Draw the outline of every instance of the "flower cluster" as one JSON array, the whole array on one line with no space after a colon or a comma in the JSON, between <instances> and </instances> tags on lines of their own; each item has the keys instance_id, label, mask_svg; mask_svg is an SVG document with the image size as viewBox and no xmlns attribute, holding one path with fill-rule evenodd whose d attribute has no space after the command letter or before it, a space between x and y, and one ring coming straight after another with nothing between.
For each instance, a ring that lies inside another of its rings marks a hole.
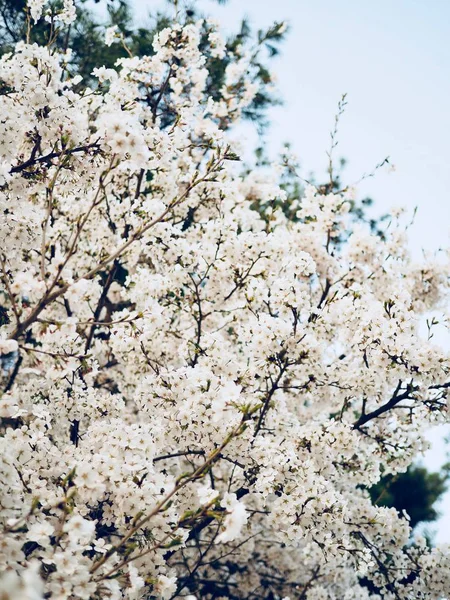
<instances>
[{"instance_id":1,"label":"flower cluster","mask_svg":"<svg viewBox=\"0 0 450 600\"><path fill-rule=\"evenodd\" d=\"M297 202L296 218L289 220L280 209L261 214L254 202L286 201L277 170L240 175L229 132L257 92L247 49L228 53L213 22L170 26L156 35L153 56L121 59L116 70L96 69L98 87L77 92L62 68L62 58L48 48L21 43L0 61L1 96L0 149L1 324L0 337L0 586L2 598L30 600L267 598L321 600L441 598L450 590L450 552L444 548L429 549L420 538L411 545L408 519L394 510L373 506L367 489L384 474L402 472L425 447L424 430L447 419L448 355L419 331L422 319L446 309L448 262L429 259L419 266L410 259L400 219L393 219L384 240L351 223L346 194L322 194L311 186ZM220 98L209 97L206 56L228 59ZM40 17L44 2L31 1L32 19ZM117 32L109 30L105 41L112 44ZM71 2L62 7L71 20Z\"/></svg>"}]
</instances>

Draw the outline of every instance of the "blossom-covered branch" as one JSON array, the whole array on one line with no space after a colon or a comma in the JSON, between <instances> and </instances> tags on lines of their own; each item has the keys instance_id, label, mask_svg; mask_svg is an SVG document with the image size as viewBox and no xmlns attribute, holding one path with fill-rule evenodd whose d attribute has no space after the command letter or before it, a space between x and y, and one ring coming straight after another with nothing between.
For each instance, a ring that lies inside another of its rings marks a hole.
<instances>
[{"instance_id":1,"label":"blossom-covered branch","mask_svg":"<svg viewBox=\"0 0 450 600\"><path fill-rule=\"evenodd\" d=\"M94 70L95 87L80 89L78 77L68 75L67 58L53 47L56 32L72 22L76 12L70 0L57 5L31 0L27 11L28 35L39 18L47 19L51 36L46 46L22 42L1 58L0 235L3 243L0 259L0 590L7 600L135 600L149 598L346 600L439 599L448 594L450 557L447 548L429 548L422 538L413 539L406 515L373 504L368 490L384 475L401 474L426 447L424 431L447 420L448 354L420 331L421 323L448 325L448 254L416 264L409 255L402 215L393 216L389 230L379 237L351 219L349 194L309 186L288 206L279 164L243 169L236 126L259 92L258 55L261 45L283 32L279 23L252 44L237 41L230 50L213 21L176 21L154 36L152 56L134 57L130 48L113 70L100 65ZM220 88L211 94L211 71L220 59L224 70ZM109 30L105 41L114 43L120 32Z\"/></svg>"}]
</instances>

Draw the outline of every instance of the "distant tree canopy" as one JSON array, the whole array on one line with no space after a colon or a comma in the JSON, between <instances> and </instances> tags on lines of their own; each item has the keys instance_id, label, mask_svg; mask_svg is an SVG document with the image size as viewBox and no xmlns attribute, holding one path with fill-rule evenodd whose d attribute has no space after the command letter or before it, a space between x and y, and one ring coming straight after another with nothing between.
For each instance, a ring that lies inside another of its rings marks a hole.
<instances>
[{"instance_id":1,"label":"distant tree canopy","mask_svg":"<svg viewBox=\"0 0 450 600\"><path fill-rule=\"evenodd\" d=\"M29 41L44 44L50 38L54 38L53 47L64 52L70 47L72 53L67 66L68 73L82 75L81 87L93 84L95 80L92 76L92 70L100 64L112 69L118 59L129 55L140 56L154 54L153 40L156 33L169 25L172 21L173 5L170 11L149 12L147 23L143 26L137 26L134 21L131 3L126 0L109 0L103 3L106 7L106 19L101 23L97 14L87 6L86 0L80 0L77 7L77 18L67 31L52 31L52 25L42 20L31 29ZM265 52L255 52L253 60L255 79L261 85L260 90L244 112L244 116L255 123L261 131L268 124L266 112L269 107L281 103L269 88L271 80L266 60L277 55L279 51L279 45L284 38L285 30L277 22L267 29L257 31L256 46ZM26 0L0 0L0 53L9 52L16 43L27 38ZM225 71L230 59L225 54L224 58L211 58L207 66L210 76L208 83L208 91L213 98L217 98L223 83ZM241 45L249 42L256 36L244 19L240 24L238 31L227 40L227 50L235 50ZM104 42L105 28L115 26L121 38L109 46ZM193 8L187 11L187 20L193 22L202 16ZM54 2L55 9L61 3ZM100 4L100 0L96 0L95 4Z\"/></svg>"},{"instance_id":2,"label":"distant tree canopy","mask_svg":"<svg viewBox=\"0 0 450 600\"><path fill-rule=\"evenodd\" d=\"M435 521L439 515L434 505L446 490L447 473L445 469L440 473L430 473L424 467L412 466L405 473L394 476L390 475L384 478L370 490L372 499L377 504L381 506L394 507L399 511L405 510L410 518L410 523L413 527L422 522L426 523Z\"/></svg>"}]
</instances>

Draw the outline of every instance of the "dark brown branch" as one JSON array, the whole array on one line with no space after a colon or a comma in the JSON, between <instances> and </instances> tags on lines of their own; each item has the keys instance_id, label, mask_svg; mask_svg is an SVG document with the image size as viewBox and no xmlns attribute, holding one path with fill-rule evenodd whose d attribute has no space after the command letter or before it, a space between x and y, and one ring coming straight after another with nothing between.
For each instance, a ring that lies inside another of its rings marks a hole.
<instances>
[{"instance_id":1,"label":"dark brown branch","mask_svg":"<svg viewBox=\"0 0 450 600\"><path fill-rule=\"evenodd\" d=\"M411 393L415 389L409 384L406 389L403 393L399 394L400 389L402 382L400 381L393 395L390 400L373 411L366 414L363 412L357 421L354 423L353 428L358 429L365 424L375 418L389 411L390 410L403 400L407 399L411 399Z\"/></svg>"},{"instance_id":2,"label":"dark brown branch","mask_svg":"<svg viewBox=\"0 0 450 600\"><path fill-rule=\"evenodd\" d=\"M269 409L270 402L276 390L279 389L279 384L287 368L287 364L281 364L279 374L273 383L264 400L263 406L260 413L255 429L254 437L256 437L262 426L266 415Z\"/></svg>"},{"instance_id":3,"label":"dark brown branch","mask_svg":"<svg viewBox=\"0 0 450 600\"><path fill-rule=\"evenodd\" d=\"M13 371L4 390L4 394L5 393L9 392L12 388L19 371L23 358L20 354L15 363Z\"/></svg>"},{"instance_id":4,"label":"dark brown branch","mask_svg":"<svg viewBox=\"0 0 450 600\"><path fill-rule=\"evenodd\" d=\"M60 152L52 152L46 155L36 158L32 155L28 160L10 169L10 174L21 172L34 165L39 163L48 162L55 158L59 158L59 157L64 155L68 156L76 153L85 152L89 150L94 148L99 150L99 146L97 142L85 146L76 148L68 150L63 150Z\"/></svg>"},{"instance_id":5,"label":"dark brown branch","mask_svg":"<svg viewBox=\"0 0 450 600\"><path fill-rule=\"evenodd\" d=\"M119 264L117 260L115 260L110 270L106 280L96 308L93 317L94 322L91 327L86 341L84 352L86 354L89 350L92 343L95 330L100 317L101 312L105 305L107 301L107 295L112 284Z\"/></svg>"},{"instance_id":6,"label":"dark brown branch","mask_svg":"<svg viewBox=\"0 0 450 600\"><path fill-rule=\"evenodd\" d=\"M172 66L170 66L168 74L166 79L161 87L158 95L156 99L151 108L153 123L155 123L157 116L157 110L159 105L166 90L173 73L172 70Z\"/></svg>"},{"instance_id":7,"label":"dark brown branch","mask_svg":"<svg viewBox=\"0 0 450 600\"><path fill-rule=\"evenodd\" d=\"M323 291L316 309L321 309L324 303L327 298L332 285L328 278L327 277ZM317 313L313 312L312 312L308 319L308 322L314 322L317 318Z\"/></svg>"},{"instance_id":8,"label":"dark brown branch","mask_svg":"<svg viewBox=\"0 0 450 600\"><path fill-rule=\"evenodd\" d=\"M139 196L141 191L141 187L145 171L144 169L141 169L138 175L137 182L136 190L135 192L134 199L138 199Z\"/></svg>"},{"instance_id":9,"label":"dark brown branch","mask_svg":"<svg viewBox=\"0 0 450 600\"><path fill-rule=\"evenodd\" d=\"M189 450L185 451L182 451L171 454L162 455L154 458L152 462L156 462L172 458L191 455L204 455L206 451L202 450Z\"/></svg>"}]
</instances>

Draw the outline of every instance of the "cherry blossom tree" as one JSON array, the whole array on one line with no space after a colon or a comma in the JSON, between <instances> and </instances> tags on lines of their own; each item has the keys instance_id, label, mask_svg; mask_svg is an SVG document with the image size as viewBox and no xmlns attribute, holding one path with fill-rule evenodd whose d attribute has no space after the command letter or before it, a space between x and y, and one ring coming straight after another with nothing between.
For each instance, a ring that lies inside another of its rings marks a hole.
<instances>
[{"instance_id":1,"label":"cherry blossom tree","mask_svg":"<svg viewBox=\"0 0 450 600\"><path fill-rule=\"evenodd\" d=\"M1 120L0 174L1 288L0 586L2 600L193 598L325 600L441 598L450 592L450 553L447 547L429 548L421 537L412 538L407 516L373 504L368 489L385 476L404 472L425 447L424 431L447 420L448 355L419 331L426 318L430 332L439 320L448 325L448 253L416 263L409 256L401 211L395 211L383 239L349 217L350 193L344 189L331 192L311 186L289 204L295 220L284 213L283 163L242 173L237 125L258 92L260 80L253 63L262 39L227 50L216 24L207 20L185 24L180 10L170 26L154 36L152 56L120 58L115 68L95 68L96 86L78 88L79 78L66 72L70 54L57 52L51 41L76 18L72 0L49 12L45 0L29 0L28 31L43 17L53 33L45 46L23 41L0 60ZM208 94L209 60L227 56L227 64L219 96ZM119 32L108 29L104 40L111 42Z\"/></svg>"}]
</instances>

